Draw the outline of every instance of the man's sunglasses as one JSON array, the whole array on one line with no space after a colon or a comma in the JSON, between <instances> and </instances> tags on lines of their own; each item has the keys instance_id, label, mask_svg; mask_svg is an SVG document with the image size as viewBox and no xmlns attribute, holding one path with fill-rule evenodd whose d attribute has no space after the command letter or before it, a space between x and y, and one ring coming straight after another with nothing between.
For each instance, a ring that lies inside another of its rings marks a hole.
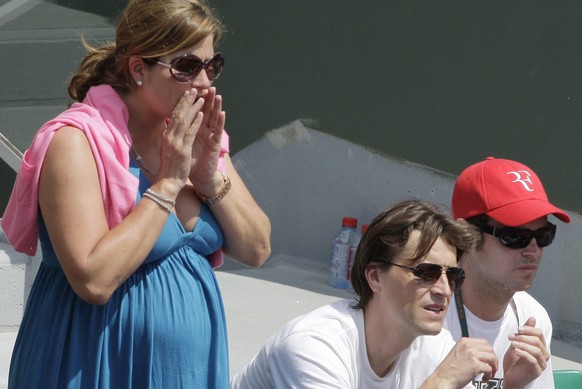
<instances>
[{"instance_id":1,"label":"man's sunglasses","mask_svg":"<svg viewBox=\"0 0 582 389\"><path fill-rule=\"evenodd\" d=\"M206 61L202 61L199 57L191 54L185 54L172 59L170 63L163 62L156 58L145 58L146 62L158 64L169 68L170 71L173 78L178 81L184 83L190 82L198 76L203 68L206 72L208 79L212 82L217 79L223 70L224 64L224 57L222 53L216 53L215 55Z\"/></svg>"},{"instance_id":2,"label":"man's sunglasses","mask_svg":"<svg viewBox=\"0 0 582 389\"><path fill-rule=\"evenodd\" d=\"M527 247L531 241L531 240L535 238L537 245L541 248L549 246L554 240L556 233L556 225L548 222L548 225L537 230L532 230L524 228L508 227L495 227L488 225L479 225L477 226L480 231L491 235L499 239L502 245L514 249L521 249Z\"/></svg>"},{"instance_id":3,"label":"man's sunglasses","mask_svg":"<svg viewBox=\"0 0 582 389\"><path fill-rule=\"evenodd\" d=\"M443 272L445 272L451 289L454 291L459 290L465 279L465 273L463 269L459 267L448 267L430 263L422 263L414 267L406 266L394 263L390 263L390 265L396 266L413 272L413 274L423 280L435 282L440 278Z\"/></svg>"}]
</instances>

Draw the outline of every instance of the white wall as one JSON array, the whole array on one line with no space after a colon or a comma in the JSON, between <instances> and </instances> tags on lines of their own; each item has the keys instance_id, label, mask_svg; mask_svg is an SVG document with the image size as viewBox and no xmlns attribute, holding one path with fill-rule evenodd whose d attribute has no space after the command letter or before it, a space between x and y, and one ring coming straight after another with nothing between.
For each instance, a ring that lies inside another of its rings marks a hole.
<instances>
[{"instance_id":1,"label":"white wall","mask_svg":"<svg viewBox=\"0 0 582 389\"><path fill-rule=\"evenodd\" d=\"M40 249L34 258L14 251L5 238L4 234L0 229L0 332L9 332L17 330L21 320L25 303L41 260Z\"/></svg>"}]
</instances>

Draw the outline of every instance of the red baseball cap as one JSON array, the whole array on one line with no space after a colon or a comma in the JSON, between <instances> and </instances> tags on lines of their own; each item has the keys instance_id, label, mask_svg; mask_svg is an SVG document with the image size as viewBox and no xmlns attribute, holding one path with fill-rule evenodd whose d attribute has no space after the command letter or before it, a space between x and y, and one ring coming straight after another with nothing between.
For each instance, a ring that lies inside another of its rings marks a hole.
<instances>
[{"instance_id":1,"label":"red baseball cap","mask_svg":"<svg viewBox=\"0 0 582 389\"><path fill-rule=\"evenodd\" d=\"M525 165L511 160L488 157L487 159L466 168L460 175L455 184L452 197L452 213L455 218L470 218L478 215L485 214L504 225L514 227L522 225L551 214L567 224L571 221L568 214L550 203L540 180L534 171Z\"/></svg>"}]
</instances>

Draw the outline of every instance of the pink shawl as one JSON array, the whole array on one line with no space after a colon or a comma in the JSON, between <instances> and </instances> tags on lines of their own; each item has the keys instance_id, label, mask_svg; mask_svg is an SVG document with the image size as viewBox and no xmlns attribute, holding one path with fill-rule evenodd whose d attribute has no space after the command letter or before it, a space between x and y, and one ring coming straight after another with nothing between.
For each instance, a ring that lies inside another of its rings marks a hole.
<instances>
[{"instance_id":1,"label":"pink shawl","mask_svg":"<svg viewBox=\"0 0 582 389\"><path fill-rule=\"evenodd\" d=\"M1 225L7 238L15 250L30 255L35 255L38 239L38 185L43 160L52 137L57 130L65 126L71 126L82 130L86 135L96 162L108 226L112 228L122 221L134 207L139 180L129 172L131 138L127 127L128 113L126 106L117 93L109 85L100 85L90 89L83 103L75 103L67 110L43 125L35 136L29 148L24 154L21 166L16 178L12 193L1 221ZM220 266L223 262L221 250L208 257L213 267ZM223 132L221 157L229 151L227 134ZM222 157L219 162L219 168L224 171L224 161Z\"/></svg>"}]
</instances>

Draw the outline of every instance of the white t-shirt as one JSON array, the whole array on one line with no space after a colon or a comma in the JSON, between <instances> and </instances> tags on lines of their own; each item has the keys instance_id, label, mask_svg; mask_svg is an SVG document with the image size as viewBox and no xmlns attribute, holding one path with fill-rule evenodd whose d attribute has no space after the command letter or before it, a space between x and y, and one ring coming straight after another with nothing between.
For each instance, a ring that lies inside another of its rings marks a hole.
<instances>
[{"instance_id":1,"label":"white t-shirt","mask_svg":"<svg viewBox=\"0 0 582 389\"><path fill-rule=\"evenodd\" d=\"M231 380L231 389L311 388L316 389L335 388L339 389L418 388L446 356L455 343L449 332L444 330L437 336L420 336L399 357L386 377L378 377L373 371L368 360L366 346L363 315L362 311L351 308L354 300L341 300L315 310L292 320L285 325L274 335L268 339L259 352L248 365Z\"/></svg>"},{"instance_id":2,"label":"white t-shirt","mask_svg":"<svg viewBox=\"0 0 582 389\"><path fill-rule=\"evenodd\" d=\"M503 374L503 358L511 343L508 338L509 334L518 332L518 326L523 325L528 318L532 316L536 319L536 327L541 328L543 332L548 351L550 353L550 344L552 336L552 326L547 310L526 292L516 292L513 298L513 304L509 304L502 318L493 322L485 321L478 318L465 307L465 311L469 335L471 337L486 339L492 345L499 360L499 369L494 377L502 382ZM461 339L462 334L456 305L453 300L449 307L445 320L444 327L449 330L455 340ZM525 389L543 389L554 388L553 371L550 359L545 370L538 378L527 385ZM491 380L487 388L496 388L501 386L492 386ZM479 382L474 382L475 386L479 388Z\"/></svg>"}]
</instances>

